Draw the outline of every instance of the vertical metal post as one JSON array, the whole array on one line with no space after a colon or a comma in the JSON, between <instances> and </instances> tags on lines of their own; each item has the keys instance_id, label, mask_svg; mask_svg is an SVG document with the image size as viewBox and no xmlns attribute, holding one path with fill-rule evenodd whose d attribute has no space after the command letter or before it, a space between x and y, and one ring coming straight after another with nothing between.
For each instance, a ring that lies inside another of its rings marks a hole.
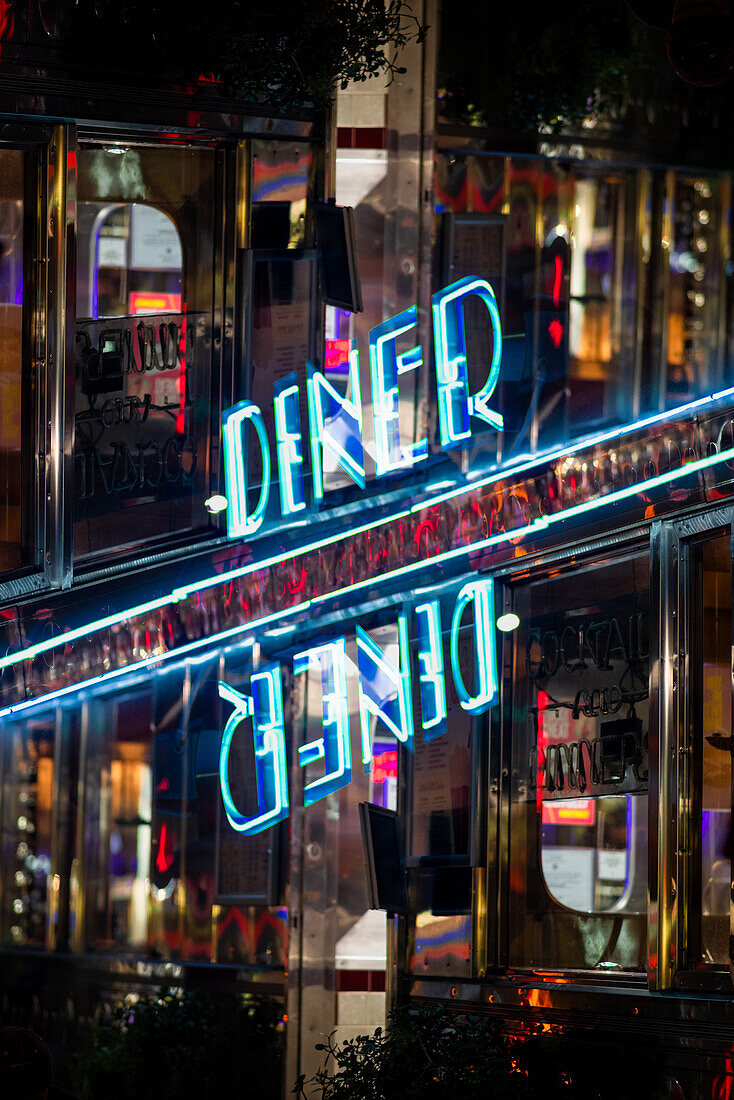
<instances>
[{"instance_id":1,"label":"vertical metal post","mask_svg":"<svg viewBox=\"0 0 734 1100\"><path fill-rule=\"evenodd\" d=\"M417 197L418 223L417 257L418 269L417 297L419 337L424 359L416 390L415 439L427 437L430 441L435 434L436 405L432 398L432 301L433 249L435 233L435 220L433 187L436 114L436 82L439 9L438 0L423 0L421 21L431 28L422 47L421 125L420 134L418 191Z\"/></svg>"},{"instance_id":2,"label":"vertical metal post","mask_svg":"<svg viewBox=\"0 0 734 1100\"><path fill-rule=\"evenodd\" d=\"M250 309L246 307L249 300L251 268L249 249L250 245L250 206L252 163L250 141L240 140L236 150L235 214L235 301L245 303L245 307L234 311L234 361L232 366L231 387L229 392L223 394L222 400L225 407L242 399L248 395L249 380L246 369L248 358L249 343Z\"/></svg>"},{"instance_id":3,"label":"vertical metal post","mask_svg":"<svg viewBox=\"0 0 734 1100\"><path fill-rule=\"evenodd\" d=\"M418 340L423 349L423 363L413 391L414 407L413 426L414 440L427 436L430 425L431 307L433 212L433 158L435 119L435 93L437 0L422 0L412 5L418 20L432 28L424 43L410 43L401 54L400 63L407 69L388 86L386 100L387 160L383 280L383 317L392 316L418 304ZM405 380L406 402L410 379Z\"/></svg>"},{"instance_id":4,"label":"vertical metal post","mask_svg":"<svg viewBox=\"0 0 734 1100\"><path fill-rule=\"evenodd\" d=\"M650 643L651 661L649 757L649 850L648 964L650 987L657 990L670 988L677 963L677 933L680 890L676 857L679 807L678 781L679 639L678 605L679 567L678 542L672 525L657 522L653 525L651 536L651 575L650 580L651 620Z\"/></svg>"},{"instance_id":5,"label":"vertical metal post","mask_svg":"<svg viewBox=\"0 0 734 1100\"><path fill-rule=\"evenodd\" d=\"M290 689L286 694L289 718L290 746L290 780L291 802L289 860L286 899L289 925L288 948L288 962L286 982L286 1005L287 1019L285 1073L283 1092L284 1100L288 1097L298 1076L301 1072L302 970L303 940L303 863L304 859L303 840L304 827L303 790L303 770L298 765L297 743L301 741L305 720L306 696L305 677L292 678Z\"/></svg>"},{"instance_id":6,"label":"vertical metal post","mask_svg":"<svg viewBox=\"0 0 734 1100\"><path fill-rule=\"evenodd\" d=\"M42 513L44 517L44 567L50 583L56 587L69 587L72 579L72 535L75 373L74 369L75 255L76 213L76 175L77 153L75 128L61 123L54 130L47 163L48 227L48 271L46 350L46 384L39 438L44 441L45 469L40 471L40 482L45 489Z\"/></svg>"}]
</instances>

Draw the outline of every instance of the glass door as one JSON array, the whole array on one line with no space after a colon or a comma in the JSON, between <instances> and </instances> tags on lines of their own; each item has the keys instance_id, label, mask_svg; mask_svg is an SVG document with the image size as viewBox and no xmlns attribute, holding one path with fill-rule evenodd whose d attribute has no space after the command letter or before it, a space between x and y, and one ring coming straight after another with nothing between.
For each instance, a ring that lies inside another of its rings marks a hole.
<instances>
[{"instance_id":1,"label":"glass door","mask_svg":"<svg viewBox=\"0 0 734 1100\"><path fill-rule=\"evenodd\" d=\"M700 967L722 967L728 964L731 887L732 726L731 721L732 572L730 532L726 530L695 545L691 552L691 660L689 726L692 734L691 789L694 812L701 828L692 831L691 906L690 932L693 964Z\"/></svg>"},{"instance_id":2,"label":"glass door","mask_svg":"<svg viewBox=\"0 0 734 1100\"><path fill-rule=\"evenodd\" d=\"M707 514L658 525L653 534L653 583L660 588L659 636L653 645L659 656L653 672L653 692L657 713L655 725L659 742L651 756L651 768L656 771L650 821L651 845L655 844L659 855L657 874L651 881L651 932L649 961L653 986L728 990L733 921L732 868L733 729L732 722L732 597L732 508L721 508Z\"/></svg>"}]
</instances>

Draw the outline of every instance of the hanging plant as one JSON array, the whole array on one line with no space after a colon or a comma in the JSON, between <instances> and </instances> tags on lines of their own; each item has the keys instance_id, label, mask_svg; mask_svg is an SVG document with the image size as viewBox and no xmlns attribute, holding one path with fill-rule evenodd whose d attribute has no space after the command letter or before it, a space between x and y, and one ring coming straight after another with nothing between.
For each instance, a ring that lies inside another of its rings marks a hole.
<instances>
[{"instance_id":1,"label":"hanging plant","mask_svg":"<svg viewBox=\"0 0 734 1100\"><path fill-rule=\"evenodd\" d=\"M263 101L282 110L308 104L324 109L331 101L336 88L384 74L389 81L406 71L399 63L399 52L410 42L422 42L427 30L412 13L408 0L298 0L270 0L265 4L242 0L220 0L209 6L197 0L159 0L152 6L145 0L81 0L72 37L88 57L108 57L101 44L113 40L124 48L116 52L137 69L150 69L154 74L195 78L202 74L212 75L232 97Z\"/></svg>"}]
</instances>

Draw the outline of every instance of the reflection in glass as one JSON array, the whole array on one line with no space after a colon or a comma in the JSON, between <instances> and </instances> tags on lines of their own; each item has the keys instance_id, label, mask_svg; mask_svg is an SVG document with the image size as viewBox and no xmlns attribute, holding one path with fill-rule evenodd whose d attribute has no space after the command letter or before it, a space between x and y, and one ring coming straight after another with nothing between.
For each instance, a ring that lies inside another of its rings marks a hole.
<instances>
[{"instance_id":1,"label":"reflection in glass","mask_svg":"<svg viewBox=\"0 0 734 1100\"><path fill-rule=\"evenodd\" d=\"M729 834L731 823L732 760L731 745L731 617L732 595L730 539L727 534L704 542L694 550L694 582L699 590L692 603L694 608L692 650L694 657L693 697L695 742L694 787L700 799L700 950L701 962L727 966L729 959L731 864L729 854Z\"/></svg>"},{"instance_id":2,"label":"reflection in glass","mask_svg":"<svg viewBox=\"0 0 734 1100\"><path fill-rule=\"evenodd\" d=\"M75 550L78 558L210 525L204 501L209 496L214 304L212 277L214 258L214 153L205 149L101 146L86 144L79 150L75 455Z\"/></svg>"},{"instance_id":3,"label":"reflection in glass","mask_svg":"<svg viewBox=\"0 0 734 1100\"><path fill-rule=\"evenodd\" d=\"M647 873L647 809L649 705L649 610L647 557L614 562L526 585L517 592L515 608L521 623L514 635L515 663L512 712L512 797L510 831L510 956L512 965L638 970L644 968Z\"/></svg>"},{"instance_id":4,"label":"reflection in glass","mask_svg":"<svg viewBox=\"0 0 734 1100\"><path fill-rule=\"evenodd\" d=\"M678 175L675 181L671 204L669 255L669 308L667 342L667 404L681 404L695 395L713 391L722 384L723 364L721 360L722 347L718 331L723 258L718 245L720 236L721 180Z\"/></svg>"},{"instance_id":5,"label":"reflection in glass","mask_svg":"<svg viewBox=\"0 0 734 1100\"><path fill-rule=\"evenodd\" d=\"M553 898L569 909L589 913L630 911L632 885L646 875L647 796L612 795L595 798L544 802L542 808L541 865L546 888ZM637 905L645 901L638 893Z\"/></svg>"},{"instance_id":6,"label":"reflection in glass","mask_svg":"<svg viewBox=\"0 0 734 1100\"><path fill-rule=\"evenodd\" d=\"M54 720L32 719L19 724L12 732L5 735L2 750L3 781L2 788L2 916L3 941L14 945L33 944L43 946L46 940L50 914L53 791L54 783Z\"/></svg>"},{"instance_id":7,"label":"reflection in glass","mask_svg":"<svg viewBox=\"0 0 734 1100\"><path fill-rule=\"evenodd\" d=\"M284 968L287 955L287 921L278 874L280 835L277 830L252 839L233 832L221 810L218 761L222 717L217 695L218 652L190 666L165 667L136 685L70 703L42 715L7 724L1 748L0 822L2 826L2 935L4 943L60 950ZM243 689L249 680L250 650L229 652L223 675ZM239 740L240 755L251 773L254 754L251 740Z\"/></svg>"},{"instance_id":8,"label":"reflection in glass","mask_svg":"<svg viewBox=\"0 0 734 1100\"><path fill-rule=\"evenodd\" d=\"M24 207L23 199L25 175L23 152L3 148L0 152L0 570L13 570L28 560L24 545L27 538L25 527L29 519L23 505L23 494L26 488L21 456L21 435L23 427L23 391L22 378L23 336L24 250L23 229Z\"/></svg>"}]
</instances>

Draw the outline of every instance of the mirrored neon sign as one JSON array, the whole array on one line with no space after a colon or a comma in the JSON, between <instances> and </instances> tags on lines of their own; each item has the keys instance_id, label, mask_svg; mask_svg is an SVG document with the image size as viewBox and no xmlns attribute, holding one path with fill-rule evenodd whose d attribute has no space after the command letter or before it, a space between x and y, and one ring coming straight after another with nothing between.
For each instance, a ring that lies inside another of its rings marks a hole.
<instances>
[{"instance_id":1,"label":"mirrored neon sign","mask_svg":"<svg viewBox=\"0 0 734 1100\"><path fill-rule=\"evenodd\" d=\"M503 428L503 417L489 405L498 381L502 352L502 340L499 313L493 289L484 278L470 277L459 280L433 295L433 332L441 448L447 451L465 446L471 441L471 418L477 419L496 431ZM405 443L400 436L400 378L419 369L425 358L420 344L399 353L398 340L418 327L417 308L413 307L373 328L369 335L369 351L376 476L381 477L413 469L428 460L428 439ZM361 489L365 488L363 420L358 349L350 350L347 392L342 394L323 373L308 363L307 398L313 497L316 502L324 497L324 453ZM223 422L225 476L229 538L251 537L263 524L270 494L271 452L262 411L250 401L242 401L224 413ZM277 463L281 515L285 518L306 509L298 386L294 374L274 384L275 452ZM477 394L471 395L469 387L463 305L473 296L485 304L493 333L493 351L487 381ZM253 480L247 461L253 447L259 449L261 472L259 498L253 510L249 511L249 490Z\"/></svg>"},{"instance_id":2,"label":"mirrored neon sign","mask_svg":"<svg viewBox=\"0 0 734 1100\"><path fill-rule=\"evenodd\" d=\"M250 697L220 681L219 696L234 707L225 724L220 749L219 772L223 803L228 821L235 830L249 835L266 830L289 815L289 799L286 765L286 740L280 666L269 664L252 675ZM351 783L352 767L347 690L347 639L343 636L309 646L293 656L293 673L318 671L321 683L322 719L320 735L298 748L298 766L305 767L323 760L323 775L305 784L304 801L306 807ZM373 764L373 728L380 722L408 751L414 751L414 715L407 612L398 617L398 658L395 662L365 629L356 627L359 716L363 771L369 774ZM494 622L494 594L492 577L466 582L457 595L450 626L450 648L453 679L461 707L473 715L485 712L496 702L498 690ZM417 664L424 738L429 741L446 730L446 695L439 600L417 605L415 612L418 635ZM255 760L257 808L248 814L235 804L229 781L229 757L234 736L246 735L250 721ZM458 661L458 638L465 612L471 606L474 612L474 688L468 688Z\"/></svg>"}]
</instances>

